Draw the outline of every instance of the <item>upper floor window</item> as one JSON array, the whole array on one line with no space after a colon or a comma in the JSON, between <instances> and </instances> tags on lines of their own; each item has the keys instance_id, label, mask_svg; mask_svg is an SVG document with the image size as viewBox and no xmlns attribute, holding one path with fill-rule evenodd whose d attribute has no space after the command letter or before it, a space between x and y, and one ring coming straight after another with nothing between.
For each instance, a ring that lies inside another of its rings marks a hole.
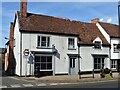
<instances>
[{"instance_id":1,"label":"upper floor window","mask_svg":"<svg viewBox=\"0 0 120 90\"><path fill-rule=\"evenodd\" d=\"M68 38L68 48L70 49L74 49L75 47L75 42L74 38Z\"/></svg>"},{"instance_id":2,"label":"upper floor window","mask_svg":"<svg viewBox=\"0 0 120 90\"><path fill-rule=\"evenodd\" d=\"M116 53L119 52L119 47L120 49L119 44L113 44L113 50L115 51L112 51Z\"/></svg>"},{"instance_id":3,"label":"upper floor window","mask_svg":"<svg viewBox=\"0 0 120 90\"><path fill-rule=\"evenodd\" d=\"M95 48L100 49L101 49L101 45L102 47L101 41L95 41Z\"/></svg>"},{"instance_id":4,"label":"upper floor window","mask_svg":"<svg viewBox=\"0 0 120 90\"><path fill-rule=\"evenodd\" d=\"M38 36L37 42L37 46L40 47L46 48L50 47L50 37L44 36Z\"/></svg>"}]
</instances>

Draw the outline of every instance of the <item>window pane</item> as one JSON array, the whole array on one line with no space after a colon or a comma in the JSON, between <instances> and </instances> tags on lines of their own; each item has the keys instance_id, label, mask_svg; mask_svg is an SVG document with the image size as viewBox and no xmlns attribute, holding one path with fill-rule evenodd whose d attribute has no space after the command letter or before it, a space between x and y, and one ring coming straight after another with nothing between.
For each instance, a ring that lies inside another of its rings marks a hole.
<instances>
[{"instance_id":1,"label":"window pane","mask_svg":"<svg viewBox=\"0 0 120 90\"><path fill-rule=\"evenodd\" d=\"M47 63L47 69L52 69L52 63Z\"/></svg>"},{"instance_id":2,"label":"window pane","mask_svg":"<svg viewBox=\"0 0 120 90\"><path fill-rule=\"evenodd\" d=\"M102 58L102 62L104 65L104 58Z\"/></svg>"},{"instance_id":3,"label":"window pane","mask_svg":"<svg viewBox=\"0 0 120 90\"><path fill-rule=\"evenodd\" d=\"M68 48L74 48L74 38L68 38Z\"/></svg>"},{"instance_id":4,"label":"window pane","mask_svg":"<svg viewBox=\"0 0 120 90\"><path fill-rule=\"evenodd\" d=\"M70 67L72 67L72 59L70 57Z\"/></svg>"},{"instance_id":5,"label":"window pane","mask_svg":"<svg viewBox=\"0 0 120 90\"><path fill-rule=\"evenodd\" d=\"M99 48L97 49L101 48L101 42L99 41L95 41L95 48Z\"/></svg>"},{"instance_id":6,"label":"window pane","mask_svg":"<svg viewBox=\"0 0 120 90\"><path fill-rule=\"evenodd\" d=\"M47 62L52 62L52 56L47 56Z\"/></svg>"},{"instance_id":7,"label":"window pane","mask_svg":"<svg viewBox=\"0 0 120 90\"><path fill-rule=\"evenodd\" d=\"M98 63L100 64L101 63L101 59L99 57L98 59Z\"/></svg>"},{"instance_id":8,"label":"window pane","mask_svg":"<svg viewBox=\"0 0 120 90\"><path fill-rule=\"evenodd\" d=\"M37 46L40 46L40 36L38 36Z\"/></svg>"},{"instance_id":9,"label":"window pane","mask_svg":"<svg viewBox=\"0 0 120 90\"><path fill-rule=\"evenodd\" d=\"M94 64L94 69L97 69L97 64Z\"/></svg>"},{"instance_id":10,"label":"window pane","mask_svg":"<svg viewBox=\"0 0 120 90\"><path fill-rule=\"evenodd\" d=\"M35 57L35 62L40 62L40 57L38 56Z\"/></svg>"},{"instance_id":11,"label":"window pane","mask_svg":"<svg viewBox=\"0 0 120 90\"><path fill-rule=\"evenodd\" d=\"M41 69L46 69L46 63L41 63Z\"/></svg>"},{"instance_id":12,"label":"window pane","mask_svg":"<svg viewBox=\"0 0 120 90\"><path fill-rule=\"evenodd\" d=\"M51 46L50 45L50 37L47 37L47 47Z\"/></svg>"},{"instance_id":13,"label":"window pane","mask_svg":"<svg viewBox=\"0 0 120 90\"><path fill-rule=\"evenodd\" d=\"M41 47L46 47L46 37L43 37L42 35L41 40Z\"/></svg>"},{"instance_id":14,"label":"window pane","mask_svg":"<svg viewBox=\"0 0 120 90\"><path fill-rule=\"evenodd\" d=\"M71 59L73 60L73 67L75 67L75 59Z\"/></svg>"},{"instance_id":15,"label":"window pane","mask_svg":"<svg viewBox=\"0 0 120 90\"><path fill-rule=\"evenodd\" d=\"M46 37L42 36L41 39L42 41L46 42Z\"/></svg>"},{"instance_id":16,"label":"window pane","mask_svg":"<svg viewBox=\"0 0 120 90\"><path fill-rule=\"evenodd\" d=\"M94 63L97 63L97 58L94 58Z\"/></svg>"},{"instance_id":17,"label":"window pane","mask_svg":"<svg viewBox=\"0 0 120 90\"><path fill-rule=\"evenodd\" d=\"M46 62L46 56L41 56L41 62Z\"/></svg>"}]
</instances>

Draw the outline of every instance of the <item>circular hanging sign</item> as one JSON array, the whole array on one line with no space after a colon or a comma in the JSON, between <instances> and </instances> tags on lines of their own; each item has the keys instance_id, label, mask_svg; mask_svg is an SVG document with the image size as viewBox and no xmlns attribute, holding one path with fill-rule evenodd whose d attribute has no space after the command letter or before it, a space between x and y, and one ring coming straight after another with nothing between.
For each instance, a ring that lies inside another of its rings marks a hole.
<instances>
[{"instance_id":1,"label":"circular hanging sign","mask_svg":"<svg viewBox=\"0 0 120 90\"><path fill-rule=\"evenodd\" d=\"M29 55L29 49L25 49L24 51L24 55L27 56Z\"/></svg>"}]
</instances>

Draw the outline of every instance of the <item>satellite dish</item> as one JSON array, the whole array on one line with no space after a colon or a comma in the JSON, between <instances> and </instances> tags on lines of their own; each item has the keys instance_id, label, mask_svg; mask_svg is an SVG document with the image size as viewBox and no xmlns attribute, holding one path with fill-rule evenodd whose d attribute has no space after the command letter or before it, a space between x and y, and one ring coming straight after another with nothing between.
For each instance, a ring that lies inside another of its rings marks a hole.
<instances>
[{"instance_id":1,"label":"satellite dish","mask_svg":"<svg viewBox=\"0 0 120 90\"><path fill-rule=\"evenodd\" d=\"M112 19L111 18L107 18L107 23L110 23Z\"/></svg>"},{"instance_id":2,"label":"satellite dish","mask_svg":"<svg viewBox=\"0 0 120 90\"><path fill-rule=\"evenodd\" d=\"M103 21L103 18L102 18L98 21Z\"/></svg>"}]
</instances>

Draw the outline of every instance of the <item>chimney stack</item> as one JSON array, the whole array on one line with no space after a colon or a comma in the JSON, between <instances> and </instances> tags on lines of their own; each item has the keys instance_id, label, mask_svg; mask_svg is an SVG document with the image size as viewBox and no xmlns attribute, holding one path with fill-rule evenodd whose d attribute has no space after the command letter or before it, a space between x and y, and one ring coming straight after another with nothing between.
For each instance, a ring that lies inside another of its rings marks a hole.
<instances>
[{"instance_id":1,"label":"chimney stack","mask_svg":"<svg viewBox=\"0 0 120 90\"><path fill-rule=\"evenodd\" d=\"M92 19L91 22L92 23L98 23L99 22L99 18L94 18L96 19Z\"/></svg>"},{"instance_id":2,"label":"chimney stack","mask_svg":"<svg viewBox=\"0 0 120 90\"><path fill-rule=\"evenodd\" d=\"M9 45L11 49L13 49L13 45L14 37L14 25L12 21L10 24L10 38Z\"/></svg>"},{"instance_id":3,"label":"chimney stack","mask_svg":"<svg viewBox=\"0 0 120 90\"><path fill-rule=\"evenodd\" d=\"M21 17L27 17L27 0L21 0L20 5L20 11Z\"/></svg>"}]
</instances>

